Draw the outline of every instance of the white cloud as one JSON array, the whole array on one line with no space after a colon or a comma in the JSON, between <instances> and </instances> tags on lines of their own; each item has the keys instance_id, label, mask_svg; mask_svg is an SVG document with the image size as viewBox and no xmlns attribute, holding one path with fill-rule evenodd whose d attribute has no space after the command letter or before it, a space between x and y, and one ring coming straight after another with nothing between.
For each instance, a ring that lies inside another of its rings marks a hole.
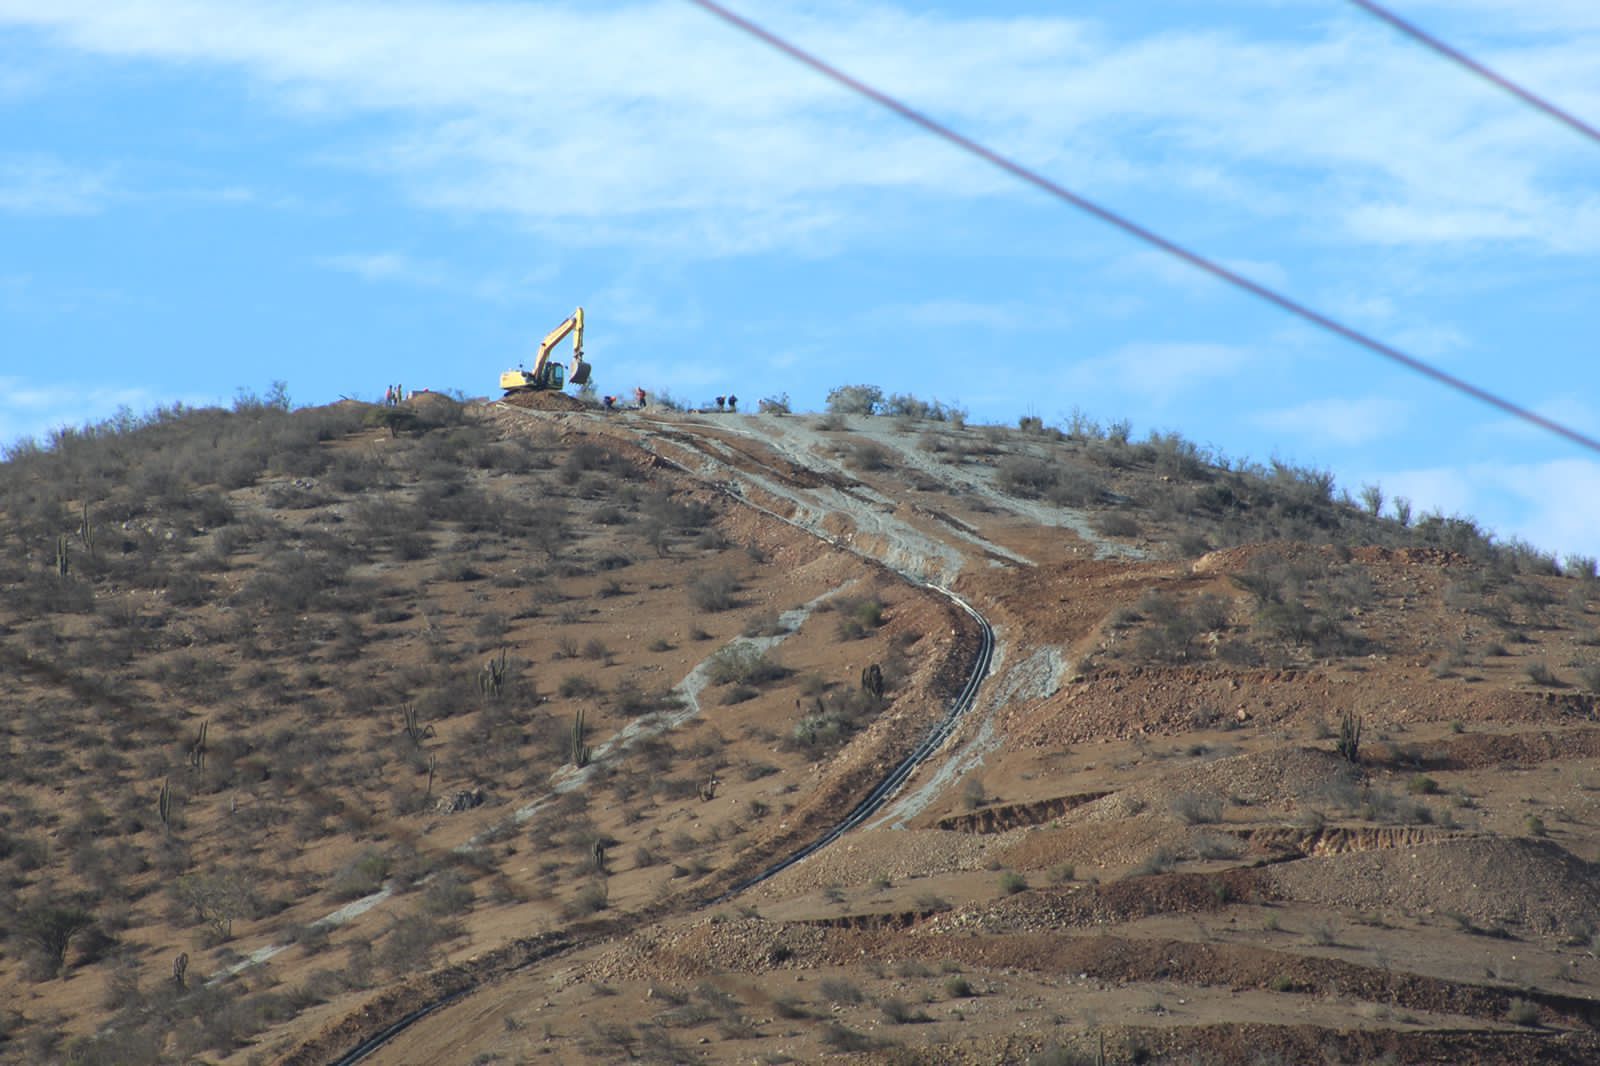
<instances>
[{"instance_id":1,"label":"white cloud","mask_svg":"<svg viewBox=\"0 0 1600 1066\"><path fill-rule=\"evenodd\" d=\"M320 257L315 262L324 268L351 275L371 284L397 284L449 292L499 304L514 304L528 299L556 276L557 268L550 263L519 273L468 277L442 263L419 259L400 252L384 251L339 254Z\"/></svg>"},{"instance_id":2,"label":"white cloud","mask_svg":"<svg viewBox=\"0 0 1600 1066\"><path fill-rule=\"evenodd\" d=\"M1069 388L1112 387L1143 396L1163 405L1177 395L1202 382L1233 377L1248 367L1256 358L1249 349L1236 346L1206 343L1138 343L1125 346L1107 355L1079 361L1066 372L1063 383Z\"/></svg>"},{"instance_id":3,"label":"white cloud","mask_svg":"<svg viewBox=\"0 0 1600 1066\"><path fill-rule=\"evenodd\" d=\"M444 283L444 273L438 266L420 262L400 253L385 252L377 253L343 254L324 257L319 260L319 264L334 270L354 275L368 282L400 282L427 287L438 287Z\"/></svg>"},{"instance_id":4,"label":"white cloud","mask_svg":"<svg viewBox=\"0 0 1600 1066\"><path fill-rule=\"evenodd\" d=\"M1366 444L1392 434L1404 426L1408 406L1389 397L1370 396L1356 399L1330 398L1312 401L1272 411L1260 412L1249 418L1253 424L1275 432L1300 436L1313 442L1349 446Z\"/></svg>"},{"instance_id":5,"label":"white cloud","mask_svg":"<svg viewBox=\"0 0 1600 1066\"><path fill-rule=\"evenodd\" d=\"M48 156L36 155L0 156L0 212L29 215L80 215L98 213L111 195L105 174L74 167Z\"/></svg>"},{"instance_id":6,"label":"white cloud","mask_svg":"<svg viewBox=\"0 0 1600 1066\"><path fill-rule=\"evenodd\" d=\"M380 112L399 121L347 151L343 162L392 174L421 203L450 210L506 214L572 241L613 244L663 236L686 254L716 255L783 246L829 251L848 231L887 224L869 203L880 192L960 198L1032 194L680 3L646 1L574 7L496 3L251 0L0 1L0 22L38 27L79 50L167 62L205 62L237 71L306 118ZM1600 250L1600 199L1565 174L1589 147L1367 20L1342 15L1302 41L1252 40L1242 32L1162 32L1122 41L1080 18L955 16L874 3L836 3L791 8L759 3L753 13L849 70L1088 192L1148 188L1253 214L1296 218L1318 239L1427 246L1506 241L1565 252ZM1569 27L1568 35L1520 43L1515 63L1557 70L1574 99L1600 98L1593 25L1568 4L1546 0L1540 17Z\"/></svg>"},{"instance_id":7,"label":"white cloud","mask_svg":"<svg viewBox=\"0 0 1600 1066\"><path fill-rule=\"evenodd\" d=\"M952 299L889 305L877 308L863 316L869 323L893 326L907 326L920 329L970 329L1000 332L1063 328L1070 325L1070 318L1056 308L1032 307L1017 302L982 302Z\"/></svg>"}]
</instances>

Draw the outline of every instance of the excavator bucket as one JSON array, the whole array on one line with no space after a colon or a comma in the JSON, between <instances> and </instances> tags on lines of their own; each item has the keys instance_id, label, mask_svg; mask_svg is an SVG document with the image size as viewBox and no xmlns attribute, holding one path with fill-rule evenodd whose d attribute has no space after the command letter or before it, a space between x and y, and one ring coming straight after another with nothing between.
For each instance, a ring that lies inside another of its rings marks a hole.
<instances>
[{"instance_id":1,"label":"excavator bucket","mask_svg":"<svg viewBox=\"0 0 1600 1066\"><path fill-rule=\"evenodd\" d=\"M572 365L568 380L570 384L581 386L588 382L590 374L590 366L588 362L575 359Z\"/></svg>"}]
</instances>

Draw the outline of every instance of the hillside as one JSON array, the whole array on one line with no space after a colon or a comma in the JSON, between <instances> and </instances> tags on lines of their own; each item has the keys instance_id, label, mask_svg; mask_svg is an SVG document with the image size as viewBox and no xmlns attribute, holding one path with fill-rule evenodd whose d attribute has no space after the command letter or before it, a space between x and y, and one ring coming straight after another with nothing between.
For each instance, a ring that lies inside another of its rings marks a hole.
<instances>
[{"instance_id":1,"label":"hillside","mask_svg":"<svg viewBox=\"0 0 1600 1066\"><path fill-rule=\"evenodd\" d=\"M460 403L434 394L395 411L351 402L295 411L248 398L231 410L167 410L13 449L0 469L0 649L7 789L0 798L0 1062L335 1062L393 1023L432 1007L363 1062L1096 1062L1593 1062L1598 1058L1600 585L1593 564L1497 543L1470 521L1344 498L1322 471L1225 461L1172 434L1133 441L1123 426L968 426L957 412L897 396L893 415L704 414Z\"/></svg>"}]
</instances>

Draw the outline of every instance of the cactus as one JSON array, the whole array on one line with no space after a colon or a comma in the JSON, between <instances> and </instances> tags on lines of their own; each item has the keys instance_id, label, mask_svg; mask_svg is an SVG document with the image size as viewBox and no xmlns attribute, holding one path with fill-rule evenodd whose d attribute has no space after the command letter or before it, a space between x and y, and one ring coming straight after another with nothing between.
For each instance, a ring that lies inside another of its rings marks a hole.
<instances>
[{"instance_id":1,"label":"cactus","mask_svg":"<svg viewBox=\"0 0 1600 1066\"><path fill-rule=\"evenodd\" d=\"M585 712L581 708L575 712L571 738L570 755L572 764L576 767L581 769L588 764L590 756L590 749L584 739L585 735Z\"/></svg>"},{"instance_id":2,"label":"cactus","mask_svg":"<svg viewBox=\"0 0 1600 1066\"><path fill-rule=\"evenodd\" d=\"M186 973L189 962L188 952L180 952L173 962L173 977L176 987L181 990L186 988Z\"/></svg>"},{"instance_id":3,"label":"cactus","mask_svg":"<svg viewBox=\"0 0 1600 1066\"><path fill-rule=\"evenodd\" d=\"M59 577L64 579L70 574L70 556L68 538L64 535L59 535L56 542L56 571Z\"/></svg>"},{"instance_id":4,"label":"cactus","mask_svg":"<svg viewBox=\"0 0 1600 1066\"><path fill-rule=\"evenodd\" d=\"M478 685L481 693L490 700L499 700L509 674L507 654L503 648L498 658L492 658L484 665L478 677Z\"/></svg>"},{"instance_id":5,"label":"cactus","mask_svg":"<svg viewBox=\"0 0 1600 1066\"><path fill-rule=\"evenodd\" d=\"M1362 720L1347 711L1341 718L1340 734L1336 744L1336 751L1350 763L1359 763L1359 751L1362 728Z\"/></svg>"},{"instance_id":6,"label":"cactus","mask_svg":"<svg viewBox=\"0 0 1600 1066\"><path fill-rule=\"evenodd\" d=\"M173 796L169 778L164 780L158 799L158 814L165 829L170 832L172 826Z\"/></svg>"},{"instance_id":7,"label":"cactus","mask_svg":"<svg viewBox=\"0 0 1600 1066\"><path fill-rule=\"evenodd\" d=\"M79 533L80 539L87 554L93 557L96 549L95 540L95 531L92 513L88 503L84 502L82 506Z\"/></svg>"},{"instance_id":8,"label":"cactus","mask_svg":"<svg viewBox=\"0 0 1600 1066\"><path fill-rule=\"evenodd\" d=\"M436 767L436 755L430 752L427 763L428 774L427 787L425 793L425 800L431 797L432 790L434 783Z\"/></svg>"},{"instance_id":9,"label":"cactus","mask_svg":"<svg viewBox=\"0 0 1600 1066\"><path fill-rule=\"evenodd\" d=\"M881 666L877 663L873 663L863 669L860 684L862 691L881 701L884 693L884 681Z\"/></svg>"},{"instance_id":10,"label":"cactus","mask_svg":"<svg viewBox=\"0 0 1600 1066\"><path fill-rule=\"evenodd\" d=\"M413 704L405 704L402 709L404 721L404 730L414 745L420 748L426 739L435 735L435 729L431 724L423 725L419 723L417 710Z\"/></svg>"},{"instance_id":11,"label":"cactus","mask_svg":"<svg viewBox=\"0 0 1600 1066\"><path fill-rule=\"evenodd\" d=\"M209 719L202 721L195 740L189 749L188 754L190 766L195 770L202 770L208 750L207 739Z\"/></svg>"},{"instance_id":12,"label":"cactus","mask_svg":"<svg viewBox=\"0 0 1600 1066\"><path fill-rule=\"evenodd\" d=\"M606 847L603 839L596 839L592 845L592 858L594 871L601 876L607 876L606 861Z\"/></svg>"}]
</instances>

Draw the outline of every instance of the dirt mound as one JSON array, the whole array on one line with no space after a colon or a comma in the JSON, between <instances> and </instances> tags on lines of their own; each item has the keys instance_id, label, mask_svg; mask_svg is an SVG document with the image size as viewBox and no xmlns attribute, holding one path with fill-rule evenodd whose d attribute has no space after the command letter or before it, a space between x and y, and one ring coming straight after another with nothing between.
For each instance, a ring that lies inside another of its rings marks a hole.
<instances>
[{"instance_id":1,"label":"dirt mound","mask_svg":"<svg viewBox=\"0 0 1600 1066\"><path fill-rule=\"evenodd\" d=\"M460 402L443 393L419 390L415 392L405 401L404 405L424 414L436 412L457 411L461 406Z\"/></svg>"},{"instance_id":2,"label":"dirt mound","mask_svg":"<svg viewBox=\"0 0 1600 1066\"><path fill-rule=\"evenodd\" d=\"M588 409L588 405L578 398L559 391L529 391L515 393L505 396L500 402L525 409L545 411L580 411Z\"/></svg>"},{"instance_id":3,"label":"dirt mound","mask_svg":"<svg viewBox=\"0 0 1600 1066\"><path fill-rule=\"evenodd\" d=\"M1272 886L1287 897L1358 911L1399 912L1450 916L1464 925L1490 930L1506 925L1545 934L1561 934L1584 926L1600 908L1600 884L1596 884L1594 867L1552 842L1539 840L1472 838L1401 849L1354 852L1288 863L1262 872Z\"/></svg>"},{"instance_id":4,"label":"dirt mound","mask_svg":"<svg viewBox=\"0 0 1600 1066\"><path fill-rule=\"evenodd\" d=\"M1332 752L1306 748L1290 748L1226 757L1196 766L1184 767L1159 776L1146 783L1087 804L1066 815L1068 821L1115 821L1147 808L1165 813L1186 796L1211 797L1257 808L1289 807L1294 801L1326 792L1329 787L1350 778L1350 765Z\"/></svg>"}]
</instances>

